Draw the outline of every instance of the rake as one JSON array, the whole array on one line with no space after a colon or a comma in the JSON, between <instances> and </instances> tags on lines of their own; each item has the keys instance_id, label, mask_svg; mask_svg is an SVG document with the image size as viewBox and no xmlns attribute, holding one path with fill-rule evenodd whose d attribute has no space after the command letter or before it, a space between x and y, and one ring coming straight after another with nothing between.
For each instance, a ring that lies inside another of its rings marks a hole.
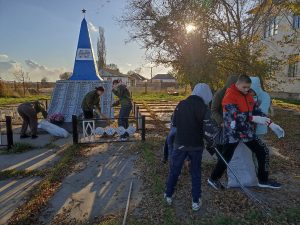
<instances>
[{"instance_id":1,"label":"rake","mask_svg":"<svg viewBox=\"0 0 300 225\"><path fill-rule=\"evenodd\" d=\"M218 155L226 165L227 167L234 176L240 187L245 194L257 207L261 209L262 213L267 216L270 216L271 212L271 208L267 204L263 202L249 189L244 186L240 181L238 177L232 168L231 168L222 155L215 146L214 149Z\"/></svg>"}]
</instances>

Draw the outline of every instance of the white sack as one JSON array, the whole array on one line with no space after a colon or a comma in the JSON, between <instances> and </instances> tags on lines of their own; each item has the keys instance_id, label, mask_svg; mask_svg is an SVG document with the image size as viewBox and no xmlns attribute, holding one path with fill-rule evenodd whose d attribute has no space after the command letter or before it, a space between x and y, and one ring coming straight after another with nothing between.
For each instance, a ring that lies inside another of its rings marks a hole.
<instances>
[{"instance_id":1,"label":"white sack","mask_svg":"<svg viewBox=\"0 0 300 225\"><path fill-rule=\"evenodd\" d=\"M242 184L245 186L257 186L258 182L258 181L254 164L252 156L252 152L244 143L240 142L235 151L231 161L230 160L229 166L232 168ZM227 169L228 183L228 187L239 187L239 185L234 176L230 171L231 170Z\"/></svg>"},{"instance_id":2,"label":"white sack","mask_svg":"<svg viewBox=\"0 0 300 225\"><path fill-rule=\"evenodd\" d=\"M38 126L39 128L44 130L48 132L50 134L54 136L66 138L69 136L69 133L64 129L60 127L45 120L42 120L39 124Z\"/></svg>"}]
</instances>

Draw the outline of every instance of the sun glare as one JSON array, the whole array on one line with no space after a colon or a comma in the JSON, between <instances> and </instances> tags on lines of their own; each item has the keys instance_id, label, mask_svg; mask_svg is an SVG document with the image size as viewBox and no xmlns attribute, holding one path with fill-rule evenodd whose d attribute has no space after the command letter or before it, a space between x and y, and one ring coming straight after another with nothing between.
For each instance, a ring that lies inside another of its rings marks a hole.
<instances>
[{"instance_id":1,"label":"sun glare","mask_svg":"<svg viewBox=\"0 0 300 225\"><path fill-rule=\"evenodd\" d=\"M187 23L186 28L187 33L189 33L193 32L196 28L196 26L192 24L188 24Z\"/></svg>"}]
</instances>

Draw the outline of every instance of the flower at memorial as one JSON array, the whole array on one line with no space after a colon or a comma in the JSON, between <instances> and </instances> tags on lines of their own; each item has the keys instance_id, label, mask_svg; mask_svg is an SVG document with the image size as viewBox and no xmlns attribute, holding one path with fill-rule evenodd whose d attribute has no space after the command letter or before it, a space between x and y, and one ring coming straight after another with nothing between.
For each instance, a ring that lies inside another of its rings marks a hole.
<instances>
[{"instance_id":1,"label":"flower at memorial","mask_svg":"<svg viewBox=\"0 0 300 225\"><path fill-rule=\"evenodd\" d=\"M56 122L60 123L64 122L64 115L60 113L54 113L48 116L48 120L52 123L58 123Z\"/></svg>"}]
</instances>

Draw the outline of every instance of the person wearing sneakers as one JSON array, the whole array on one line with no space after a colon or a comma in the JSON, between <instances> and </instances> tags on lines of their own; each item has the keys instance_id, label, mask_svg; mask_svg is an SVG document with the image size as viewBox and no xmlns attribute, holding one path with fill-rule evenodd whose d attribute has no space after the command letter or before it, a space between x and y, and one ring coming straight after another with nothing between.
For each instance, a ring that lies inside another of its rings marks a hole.
<instances>
[{"instance_id":1,"label":"person wearing sneakers","mask_svg":"<svg viewBox=\"0 0 300 225\"><path fill-rule=\"evenodd\" d=\"M221 153L227 162L230 161L236 148L241 140L256 156L258 161L258 174L257 174L259 182L258 186L260 187L277 189L281 187L281 185L275 181L268 180L269 174L267 169L267 153L264 148L256 138L255 129L256 124L266 125L270 127L271 129L279 138L284 137L284 131L281 127L274 123L260 110L255 102L251 93L250 94L251 81L250 77L246 75L240 75L237 82L228 88L222 101L224 125L224 143ZM217 190L224 189L224 187L219 180L226 169L226 164L219 158L217 163L208 181L208 184Z\"/></svg>"},{"instance_id":2,"label":"person wearing sneakers","mask_svg":"<svg viewBox=\"0 0 300 225\"><path fill-rule=\"evenodd\" d=\"M128 88L118 80L114 80L113 83L113 88L112 90L113 94L119 98L119 100L114 103L113 103L112 107L120 105L121 107L119 113L118 126L121 126L125 128L126 129L129 127L128 118L129 117L133 106L132 105L132 100ZM129 135L126 131L125 134L121 135L121 140L126 140L129 136Z\"/></svg>"},{"instance_id":3,"label":"person wearing sneakers","mask_svg":"<svg viewBox=\"0 0 300 225\"><path fill-rule=\"evenodd\" d=\"M186 158L189 157L190 161L190 170L192 181L192 209L195 211L199 210L201 206L201 167L202 155L204 147L204 138L207 139L206 134L212 134L211 127L212 120L210 118L210 110L208 105L212 99L212 93L210 88L206 83L198 83L193 90L192 95L178 104L174 112L173 122L173 126L176 127L176 131L174 143L174 148L172 152L171 159L170 168L166 184L166 187L164 195L165 200L168 205L172 205L172 197L183 165Z\"/></svg>"},{"instance_id":4,"label":"person wearing sneakers","mask_svg":"<svg viewBox=\"0 0 300 225\"><path fill-rule=\"evenodd\" d=\"M36 102L29 102L23 103L18 106L17 110L23 121L20 138L22 139L30 137L28 134L26 134L29 125L31 132L31 138L34 139L38 137L37 134L38 119L37 116L38 113L42 113L43 117L47 119L47 113L44 106L38 101L34 101Z\"/></svg>"}]
</instances>

